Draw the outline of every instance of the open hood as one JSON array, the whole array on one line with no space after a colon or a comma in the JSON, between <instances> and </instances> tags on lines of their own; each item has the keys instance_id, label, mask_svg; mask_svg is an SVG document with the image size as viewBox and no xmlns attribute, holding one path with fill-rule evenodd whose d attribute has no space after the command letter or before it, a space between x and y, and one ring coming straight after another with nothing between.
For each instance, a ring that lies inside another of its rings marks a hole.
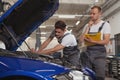
<instances>
[{"instance_id":1,"label":"open hood","mask_svg":"<svg viewBox=\"0 0 120 80\"><path fill-rule=\"evenodd\" d=\"M14 51L19 47L22 43L33 31L37 29L39 25L40 25L46 20L53 15L58 8L59 2L58 0L18 0L13 6L0 17L0 40L4 42L7 50Z\"/></svg>"}]
</instances>

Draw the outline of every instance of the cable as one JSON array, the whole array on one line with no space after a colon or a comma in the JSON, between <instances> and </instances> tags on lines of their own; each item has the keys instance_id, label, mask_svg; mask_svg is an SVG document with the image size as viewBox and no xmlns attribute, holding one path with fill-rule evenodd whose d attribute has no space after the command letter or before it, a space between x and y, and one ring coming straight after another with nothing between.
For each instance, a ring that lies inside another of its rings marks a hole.
<instances>
[{"instance_id":1,"label":"cable","mask_svg":"<svg viewBox=\"0 0 120 80\"><path fill-rule=\"evenodd\" d=\"M26 53L22 50L21 46L20 46L15 38L12 33L8 30L7 26L3 23L2 24L10 35L13 39L17 45L23 53L25 56L26 57L28 57Z\"/></svg>"}]
</instances>

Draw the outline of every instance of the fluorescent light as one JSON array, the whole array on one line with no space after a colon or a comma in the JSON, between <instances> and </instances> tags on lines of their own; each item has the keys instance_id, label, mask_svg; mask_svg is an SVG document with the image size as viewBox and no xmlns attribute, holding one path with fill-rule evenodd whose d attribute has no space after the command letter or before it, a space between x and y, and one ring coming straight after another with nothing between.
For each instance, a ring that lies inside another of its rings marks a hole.
<instances>
[{"instance_id":1,"label":"fluorescent light","mask_svg":"<svg viewBox=\"0 0 120 80\"><path fill-rule=\"evenodd\" d=\"M95 2L99 2L99 0L95 0Z\"/></svg>"},{"instance_id":2,"label":"fluorescent light","mask_svg":"<svg viewBox=\"0 0 120 80\"><path fill-rule=\"evenodd\" d=\"M46 32L41 32L41 34L46 34Z\"/></svg>"},{"instance_id":3,"label":"fluorescent light","mask_svg":"<svg viewBox=\"0 0 120 80\"><path fill-rule=\"evenodd\" d=\"M40 28L46 28L46 26L40 26Z\"/></svg>"},{"instance_id":4,"label":"fluorescent light","mask_svg":"<svg viewBox=\"0 0 120 80\"><path fill-rule=\"evenodd\" d=\"M66 15L62 14L54 14L53 17L64 18L68 19L66 18L70 19L69 18L73 19L77 17L83 17L81 16L89 17L91 15L76 15L64 14Z\"/></svg>"},{"instance_id":5,"label":"fluorescent light","mask_svg":"<svg viewBox=\"0 0 120 80\"><path fill-rule=\"evenodd\" d=\"M77 25L81 22L79 21L77 21L76 24Z\"/></svg>"},{"instance_id":6,"label":"fluorescent light","mask_svg":"<svg viewBox=\"0 0 120 80\"><path fill-rule=\"evenodd\" d=\"M58 15L59 18L75 18L75 16L73 15Z\"/></svg>"},{"instance_id":7,"label":"fluorescent light","mask_svg":"<svg viewBox=\"0 0 120 80\"><path fill-rule=\"evenodd\" d=\"M46 37L41 37L41 40L46 40Z\"/></svg>"},{"instance_id":8,"label":"fluorescent light","mask_svg":"<svg viewBox=\"0 0 120 80\"><path fill-rule=\"evenodd\" d=\"M69 31L71 34L72 30L72 29L70 29Z\"/></svg>"}]
</instances>

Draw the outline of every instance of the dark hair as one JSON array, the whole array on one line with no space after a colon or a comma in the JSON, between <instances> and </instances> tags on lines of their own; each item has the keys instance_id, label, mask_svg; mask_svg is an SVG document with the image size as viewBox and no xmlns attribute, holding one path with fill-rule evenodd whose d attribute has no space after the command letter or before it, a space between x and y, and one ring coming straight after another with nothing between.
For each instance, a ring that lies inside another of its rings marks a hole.
<instances>
[{"instance_id":1,"label":"dark hair","mask_svg":"<svg viewBox=\"0 0 120 80\"><path fill-rule=\"evenodd\" d=\"M102 10L100 6L93 6L91 9L97 8L99 12L102 12Z\"/></svg>"},{"instance_id":2,"label":"dark hair","mask_svg":"<svg viewBox=\"0 0 120 80\"><path fill-rule=\"evenodd\" d=\"M55 23L55 28L58 28L62 30L65 30L66 26L65 22L64 22L60 20Z\"/></svg>"}]
</instances>

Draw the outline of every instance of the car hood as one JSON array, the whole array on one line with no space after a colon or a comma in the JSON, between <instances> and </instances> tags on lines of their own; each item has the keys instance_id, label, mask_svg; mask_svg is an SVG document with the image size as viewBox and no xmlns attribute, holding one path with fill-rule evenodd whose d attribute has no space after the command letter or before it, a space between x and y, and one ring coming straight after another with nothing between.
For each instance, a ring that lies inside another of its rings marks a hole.
<instances>
[{"instance_id":1,"label":"car hood","mask_svg":"<svg viewBox=\"0 0 120 80\"><path fill-rule=\"evenodd\" d=\"M24 75L29 74L30 76L30 72L32 74L40 75L41 76L48 77L59 74L66 73L70 71L70 69L66 68L56 64L52 63L44 62L40 60L27 59L23 58L9 57L2 57L4 56L0 57L0 69L1 67L0 74L1 76L0 77L8 76L13 75L21 75L19 74ZM20 73L21 72L23 73Z\"/></svg>"},{"instance_id":2,"label":"car hood","mask_svg":"<svg viewBox=\"0 0 120 80\"><path fill-rule=\"evenodd\" d=\"M7 50L14 51L19 47L22 43L33 31L37 29L39 25L40 25L46 20L50 18L55 12L58 8L59 4L59 1L57 0L19 0L12 6L11 6L9 10L5 12L1 17L0 15L0 40L4 42Z\"/></svg>"}]
</instances>

